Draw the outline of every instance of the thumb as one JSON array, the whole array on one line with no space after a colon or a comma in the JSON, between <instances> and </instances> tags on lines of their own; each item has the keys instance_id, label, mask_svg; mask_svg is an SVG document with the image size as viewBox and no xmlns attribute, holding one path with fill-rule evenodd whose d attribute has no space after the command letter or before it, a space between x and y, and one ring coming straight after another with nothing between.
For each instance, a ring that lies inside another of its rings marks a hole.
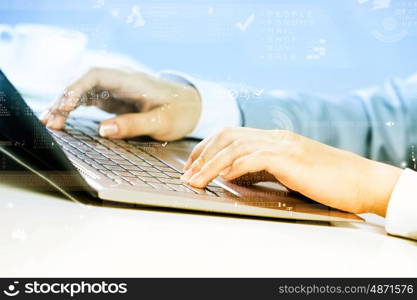
<instances>
[{"instance_id":1,"label":"thumb","mask_svg":"<svg viewBox=\"0 0 417 300\"><path fill-rule=\"evenodd\" d=\"M100 122L99 133L102 137L121 139L139 136L148 135L157 139L158 139L158 136L163 136L168 127L167 124L168 123L163 110L157 108L148 112L123 114L113 118Z\"/></svg>"}]
</instances>

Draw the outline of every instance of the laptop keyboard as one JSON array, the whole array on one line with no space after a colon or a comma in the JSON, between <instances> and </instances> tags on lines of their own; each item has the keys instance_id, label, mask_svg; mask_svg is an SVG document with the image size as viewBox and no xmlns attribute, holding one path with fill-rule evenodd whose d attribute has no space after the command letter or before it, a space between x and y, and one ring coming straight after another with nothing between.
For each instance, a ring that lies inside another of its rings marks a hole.
<instances>
[{"instance_id":1,"label":"laptop keyboard","mask_svg":"<svg viewBox=\"0 0 417 300\"><path fill-rule=\"evenodd\" d=\"M126 183L133 186L151 188L159 190L185 192L196 194L207 194L218 197L223 195L225 192L221 187L210 185L204 191L200 189L195 189L189 186L182 184L180 180L181 173L156 157L151 154L147 149L153 150L149 143L126 140L114 140L101 138L98 134L98 125L93 122L80 119L68 119L65 131L50 131L56 141L65 151L70 153L87 164L98 172L104 175L116 183Z\"/></svg>"}]
</instances>

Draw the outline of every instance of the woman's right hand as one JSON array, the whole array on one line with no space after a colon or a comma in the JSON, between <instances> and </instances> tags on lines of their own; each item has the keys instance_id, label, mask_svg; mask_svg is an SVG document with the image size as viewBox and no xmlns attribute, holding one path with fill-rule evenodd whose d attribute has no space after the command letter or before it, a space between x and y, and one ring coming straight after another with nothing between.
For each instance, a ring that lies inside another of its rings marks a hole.
<instances>
[{"instance_id":1,"label":"woman's right hand","mask_svg":"<svg viewBox=\"0 0 417 300\"><path fill-rule=\"evenodd\" d=\"M385 216L391 193L402 171L401 169L385 164L367 159L350 152L331 147L289 131L281 130L266 130L238 127L230 127L200 142L193 150L184 168L185 174L181 177L182 181L198 188L203 188L220 174L225 180L245 180L245 184L259 181L271 181L275 179L290 189L328 206L354 213L370 212Z\"/></svg>"},{"instance_id":2,"label":"woman's right hand","mask_svg":"<svg viewBox=\"0 0 417 300\"><path fill-rule=\"evenodd\" d=\"M112 138L127 138L136 136L147 135L162 141L169 141L179 139L190 133L196 125L200 117L201 107L199 95L196 89L191 86L165 80L148 74L137 72L129 72L111 69L93 68L72 84L66 88L62 96L42 115L41 120L48 128L59 130L63 128L69 113L80 105L94 105L108 112L114 113L119 116L101 122L99 132L101 136Z\"/></svg>"}]
</instances>

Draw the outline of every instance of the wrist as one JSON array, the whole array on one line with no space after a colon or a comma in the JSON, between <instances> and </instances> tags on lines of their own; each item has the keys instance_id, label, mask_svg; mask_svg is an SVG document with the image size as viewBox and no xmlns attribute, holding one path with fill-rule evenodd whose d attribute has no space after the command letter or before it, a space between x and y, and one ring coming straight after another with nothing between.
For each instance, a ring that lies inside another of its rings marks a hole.
<instances>
[{"instance_id":1,"label":"wrist","mask_svg":"<svg viewBox=\"0 0 417 300\"><path fill-rule=\"evenodd\" d=\"M370 161L370 165L368 170L365 174L366 178L362 183L367 185L366 189L367 193L363 196L368 197L369 203L368 212L373 213L385 217L389 201L391 197L392 192L403 170L399 168L386 164L374 161Z\"/></svg>"},{"instance_id":2,"label":"wrist","mask_svg":"<svg viewBox=\"0 0 417 300\"><path fill-rule=\"evenodd\" d=\"M182 94L185 100L184 102L183 100L184 106L183 105L184 113L187 117L181 119L187 119L186 134L183 136L187 135L193 131L197 125L200 119L202 110L202 105L200 95L195 87L188 85L182 86Z\"/></svg>"},{"instance_id":3,"label":"wrist","mask_svg":"<svg viewBox=\"0 0 417 300\"><path fill-rule=\"evenodd\" d=\"M170 119L169 126L167 129L168 140L175 140L180 139L186 136L191 132L192 132L197 125L200 118L202 107L199 93L193 86L175 82L165 82L164 87L161 91L166 107L166 111L169 121Z\"/></svg>"}]
</instances>

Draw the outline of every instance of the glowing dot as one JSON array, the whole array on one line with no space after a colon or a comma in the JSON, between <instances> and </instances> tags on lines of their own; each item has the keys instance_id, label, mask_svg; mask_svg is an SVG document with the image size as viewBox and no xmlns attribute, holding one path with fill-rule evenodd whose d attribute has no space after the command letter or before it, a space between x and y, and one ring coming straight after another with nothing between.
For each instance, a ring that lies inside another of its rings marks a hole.
<instances>
[{"instance_id":1,"label":"glowing dot","mask_svg":"<svg viewBox=\"0 0 417 300\"><path fill-rule=\"evenodd\" d=\"M8 287L10 291L14 291L15 288L14 285L9 285L9 287Z\"/></svg>"}]
</instances>

